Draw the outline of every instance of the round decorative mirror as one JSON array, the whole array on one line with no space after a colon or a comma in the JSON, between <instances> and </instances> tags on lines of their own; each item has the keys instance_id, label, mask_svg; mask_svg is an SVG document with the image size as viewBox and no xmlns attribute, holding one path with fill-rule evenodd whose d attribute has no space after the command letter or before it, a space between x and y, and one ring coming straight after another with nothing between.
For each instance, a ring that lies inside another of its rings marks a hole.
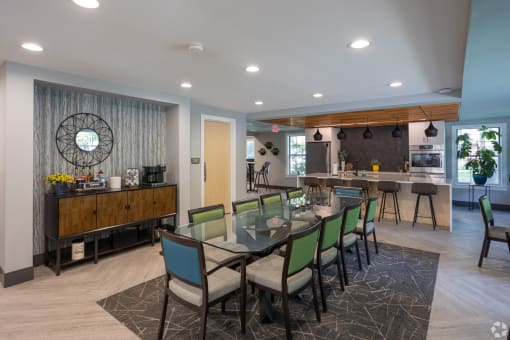
<instances>
[{"instance_id":1,"label":"round decorative mirror","mask_svg":"<svg viewBox=\"0 0 510 340\"><path fill-rule=\"evenodd\" d=\"M111 129L107 122L97 115L90 113L77 113L63 120L59 126L56 133L56 140L57 148L59 152L65 160L78 167L85 167L97 165L105 160L111 153L113 146L113 134Z\"/></svg>"}]
</instances>

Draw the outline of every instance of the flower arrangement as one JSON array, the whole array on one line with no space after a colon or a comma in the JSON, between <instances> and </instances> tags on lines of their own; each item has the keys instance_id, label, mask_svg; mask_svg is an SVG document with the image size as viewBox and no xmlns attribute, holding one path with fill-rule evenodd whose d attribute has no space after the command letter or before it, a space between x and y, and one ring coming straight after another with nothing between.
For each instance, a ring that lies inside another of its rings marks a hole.
<instances>
[{"instance_id":1,"label":"flower arrangement","mask_svg":"<svg viewBox=\"0 0 510 340\"><path fill-rule=\"evenodd\" d=\"M344 150L338 151L339 160L340 159L342 161L346 161L348 157L349 154L348 154L347 150L343 149Z\"/></svg>"},{"instance_id":2,"label":"flower arrangement","mask_svg":"<svg viewBox=\"0 0 510 340\"><path fill-rule=\"evenodd\" d=\"M374 158L374 159L371 160L371 164L372 166L376 165L377 166L381 166L382 164L379 160Z\"/></svg>"},{"instance_id":3,"label":"flower arrangement","mask_svg":"<svg viewBox=\"0 0 510 340\"><path fill-rule=\"evenodd\" d=\"M59 173L53 173L55 174L51 174L46 177L46 183L48 183L54 185L58 183L73 183L73 177L67 174Z\"/></svg>"}]
</instances>

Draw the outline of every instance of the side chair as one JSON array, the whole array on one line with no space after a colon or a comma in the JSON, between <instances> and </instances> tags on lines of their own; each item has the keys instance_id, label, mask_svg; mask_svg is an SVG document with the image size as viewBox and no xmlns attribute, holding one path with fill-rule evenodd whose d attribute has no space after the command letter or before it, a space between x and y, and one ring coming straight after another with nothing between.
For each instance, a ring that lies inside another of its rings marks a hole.
<instances>
[{"instance_id":1,"label":"side chair","mask_svg":"<svg viewBox=\"0 0 510 340\"><path fill-rule=\"evenodd\" d=\"M494 224L494 219L491 206L489 199L486 195L479 196L479 203L482 216L485 227L485 231L483 243L478 265L480 267L482 267L483 258L488 256L491 241L503 242L507 242L507 237L506 233L510 232L510 227L496 226Z\"/></svg>"},{"instance_id":2,"label":"side chair","mask_svg":"<svg viewBox=\"0 0 510 340\"><path fill-rule=\"evenodd\" d=\"M378 254L378 246L376 236L375 228L375 224L374 224L377 206L378 197L370 197L366 205L366 210L364 218L358 222L356 230L356 234L360 236L361 240L364 240L366 256L367 260L367 264L370 265L370 258L368 244L368 237L371 233L373 235L375 250L376 254Z\"/></svg>"}]
</instances>

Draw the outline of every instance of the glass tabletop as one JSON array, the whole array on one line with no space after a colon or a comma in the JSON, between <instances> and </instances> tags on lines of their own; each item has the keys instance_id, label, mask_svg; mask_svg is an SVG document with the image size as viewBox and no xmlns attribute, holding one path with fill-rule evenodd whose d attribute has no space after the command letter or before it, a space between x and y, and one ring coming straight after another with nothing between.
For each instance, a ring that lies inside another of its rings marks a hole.
<instances>
[{"instance_id":1,"label":"glass tabletop","mask_svg":"<svg viewBox=\"0 0 510 340\"><path fill-rule=\"evenodd\" d=\"M174 233L197 240L205 244L236 253L249 253L253 254L268 252L285 243L290 233L296 232L308 228L327 216L342 212L345 206L361 202L360 198L345 198L334 196L329 205L312 204L310 200L305 197L262 206L261 212L257 210L234 214L226 214L223 218L195 224L191 223L179 226L175 229Z\"/></svg>"}]
</instances>

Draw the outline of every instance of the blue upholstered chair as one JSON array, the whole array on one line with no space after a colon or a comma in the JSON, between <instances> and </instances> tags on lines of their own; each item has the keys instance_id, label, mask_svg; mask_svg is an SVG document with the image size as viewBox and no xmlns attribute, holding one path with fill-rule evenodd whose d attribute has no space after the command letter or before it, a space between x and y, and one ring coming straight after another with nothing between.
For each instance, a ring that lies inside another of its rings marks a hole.
<instances>
[{"instance_id":1,"label":"blue upholstered chair","mask_svg":"<svg viewBox=\"0 0 510 340\"><path fill-rule=\"evenodd\" d=\"M200 242L163 231L161 231L161 241L166 271L165 290L164 300L159 329L158 338L162 339L164 334L166 314L169 296L175 301L198 312L201 318L201 339L205 339L208 309L211 305L221 302L236 294L240 294L240 314L242 334L245 334L245 311L246 297L245 260L242 255L233 257L221 265L205 262L203 247ZM241 261L240 272L231 269L226 266Z\"/></svg>"}]
</instances>

